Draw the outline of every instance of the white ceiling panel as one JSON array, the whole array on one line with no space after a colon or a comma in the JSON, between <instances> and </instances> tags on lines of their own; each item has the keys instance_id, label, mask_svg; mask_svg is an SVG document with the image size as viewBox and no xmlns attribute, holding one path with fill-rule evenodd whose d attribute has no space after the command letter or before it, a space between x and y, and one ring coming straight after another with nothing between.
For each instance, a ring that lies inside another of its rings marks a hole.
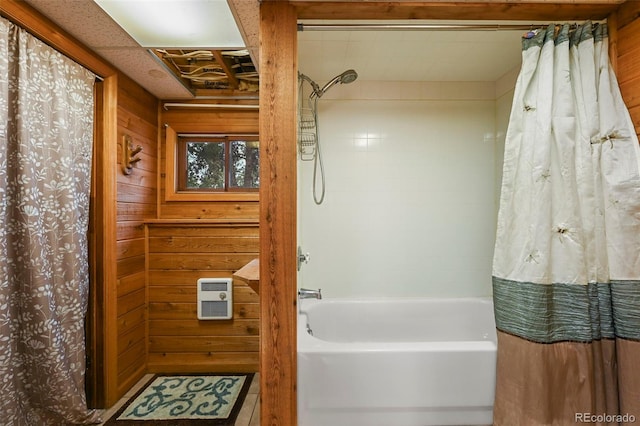
<instances>
[{"instance_id":1,"label":"white ceiling panel","mask_svg":"<svg viewBox=\"0 0 640 426\"><path fill-rule=\"evenodd\" d=\"M327 81L343 71L352 68L358 72L360 79L378 81L495 81L521 64L521 37L524 32L519 30L483 31L386 30L374 31L318 31L306 30L298 33L299 70L318 82Z\"/></svg>"}]
</instances>

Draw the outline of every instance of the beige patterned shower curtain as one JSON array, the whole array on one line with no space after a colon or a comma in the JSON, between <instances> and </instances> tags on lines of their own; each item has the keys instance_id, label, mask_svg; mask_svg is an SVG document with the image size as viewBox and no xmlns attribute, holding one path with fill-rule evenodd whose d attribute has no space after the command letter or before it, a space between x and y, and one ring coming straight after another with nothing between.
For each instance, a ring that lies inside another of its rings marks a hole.
<instances>
[{"instance_id":1,"label":"beige patterned shower curtain","mask_svg":"<svg viewBox=\"0 0 640 426\"><path fill-rule=\"evenodd\" d=\"M3 18L0 20L0 424L13 426L60 425L95 423L97 414L86 406L84 375L85 371L84 321L87 305L88 283L87 235L93 130L93 89L94 75Z\"/></svg>"},{"instance_id":2,"label":"beige patterned shower curtain","mask_svg":"<svg viewBox=\"0 0 640 426\"><path fill-rule=\"evenodd\" d=\"M493 270L494 301L498 339L497 384L494 411L494 426L567 425L586 423L612 425L640 423L640 150L634 127L620 94L616 79L609 66L606 25L587 23L581 26L552 26L523 38L523 64L516 86L505 147L504 169Z\"/></svg>"}]
</instances>

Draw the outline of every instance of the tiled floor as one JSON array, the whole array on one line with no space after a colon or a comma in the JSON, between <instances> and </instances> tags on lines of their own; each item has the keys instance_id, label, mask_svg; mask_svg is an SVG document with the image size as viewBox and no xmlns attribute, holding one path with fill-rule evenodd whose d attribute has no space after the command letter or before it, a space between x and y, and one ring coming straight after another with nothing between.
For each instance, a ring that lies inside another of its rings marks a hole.
<instances>
[{"instance_id":1,"label":"tiled floor","mask_svg":"<svg viewBox=\"0 0 640 426\"><path fill-rule=\"evenodd\" d=\"M254 377L242 407L238 415L235 426L260 426L260 421L259 416L260 412L259 393L259 373L255 373ZM105 422L134 395L155 375L147 374L133 387L125 395L121 400L108 410L103 410L102 417L103 421ZM99 424L103 425L104 423Z\"/></svg>"}]
</instances>

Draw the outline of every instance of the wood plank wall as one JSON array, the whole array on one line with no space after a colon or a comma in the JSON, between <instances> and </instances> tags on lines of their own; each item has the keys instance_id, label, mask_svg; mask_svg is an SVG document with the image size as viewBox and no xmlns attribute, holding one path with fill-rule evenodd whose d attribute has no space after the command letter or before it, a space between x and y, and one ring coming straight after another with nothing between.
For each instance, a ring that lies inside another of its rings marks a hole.
<instances>
[{"instance_id":1,"label":"wood plank wall","mask_svg":"<svg viewBox=\"0 0 640 426\"><path fill-rule=\"evenodd\" d=\"M234 318L230 320L197 320L197 279L205 277L231 277L234 272L258 256L259 248L258 201L217 200L197 201L165 201L166 175L165 124L178 133L258 134L258 110L220 110L173 107L160 113L160 171L158 202L159 210L158 219L147 224L148 232L149 343L148 368L150 372L176 373L181 372L258 372L259 354L259 296L243 282L234 282Z\"/></svg>"},{"instance_id":2,"label":"wood plank wall","mask_svg":"<svg viewBox=\"0 0 640 426\"><path fill-rule=\"evenodd\" d=\"M197 279L205 277L230 277L237 270L258 256L259 246L258 223L241 224L219 223L198 224L182 223L149 223L149 347L148 368L150 372L176 373L197 372L256 372L259 359L259 297L253 290L240 281L234 281L233 295L234 315L232 320L197 320Z\"/></svg>"},{"instance_id":3,"label":"wood plank wall","mask_svg":"<svg viewBox=\"0 0 640 426\"><path fill-rule=\"evenodd\" d=\"M618 25L617 38L617 76L623 98L630 112L637 133L640 135L640 2L627 2L619 10L617 16Z\"/></svg>"},{"instance_id":4,"label":"wood plank wall","mask_svg":"<svg viewBox=\"0 0 640 426\"><path fill-rule=\"evenodd\" d=\"M165 175L166 165L166 148L164 142L166 135L166 125L170 126L173 130L179 134L258 134L258 110L220 110L189 108L173 108L162 110L160 120L162 146L161 151L159 207L159 219L207 219L230 220L258 220L258 201L166 201L165 192L167 184ZM181 103L197 103L197 102L183 102Z\"/></svg>"},{"instance_id":5,"label":"wood plank wall","mask_svg":"<svg viewBox=\"0 0 640 426\"><path fill-rule=\"evenodd\" d=\"M157 128L158 102L156 98L126 77L120 76L118 87L118 116L117 197L117 377L118 396L121 396L146 373L147 341L147 303L145 251L145 236L144 221L157 217L157 148L158 132ZM141 145L142 151L137 155L142 159L135 164L131 174L125 175L122 170L122 149L124 135L130 136L134 146Z\"/></svg>"}]
</instances>

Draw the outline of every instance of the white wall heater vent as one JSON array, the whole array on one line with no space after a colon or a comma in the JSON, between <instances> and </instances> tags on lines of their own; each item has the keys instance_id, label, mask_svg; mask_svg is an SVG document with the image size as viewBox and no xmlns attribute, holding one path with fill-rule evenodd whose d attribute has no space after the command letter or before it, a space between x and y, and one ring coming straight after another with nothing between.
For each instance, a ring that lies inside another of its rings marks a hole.
<instances>
[{"instance_id":1,"label":"white wall heater vent","mask_svg":"<svg viewBox=\"0 0 640 426\"><path fill-rule=\"evenodd\" d=\"M201 320L216 320L231 319L233 316L233 284L231 278L200 278L197 283L197 317Z\"/></svg>"}]
</instances>

